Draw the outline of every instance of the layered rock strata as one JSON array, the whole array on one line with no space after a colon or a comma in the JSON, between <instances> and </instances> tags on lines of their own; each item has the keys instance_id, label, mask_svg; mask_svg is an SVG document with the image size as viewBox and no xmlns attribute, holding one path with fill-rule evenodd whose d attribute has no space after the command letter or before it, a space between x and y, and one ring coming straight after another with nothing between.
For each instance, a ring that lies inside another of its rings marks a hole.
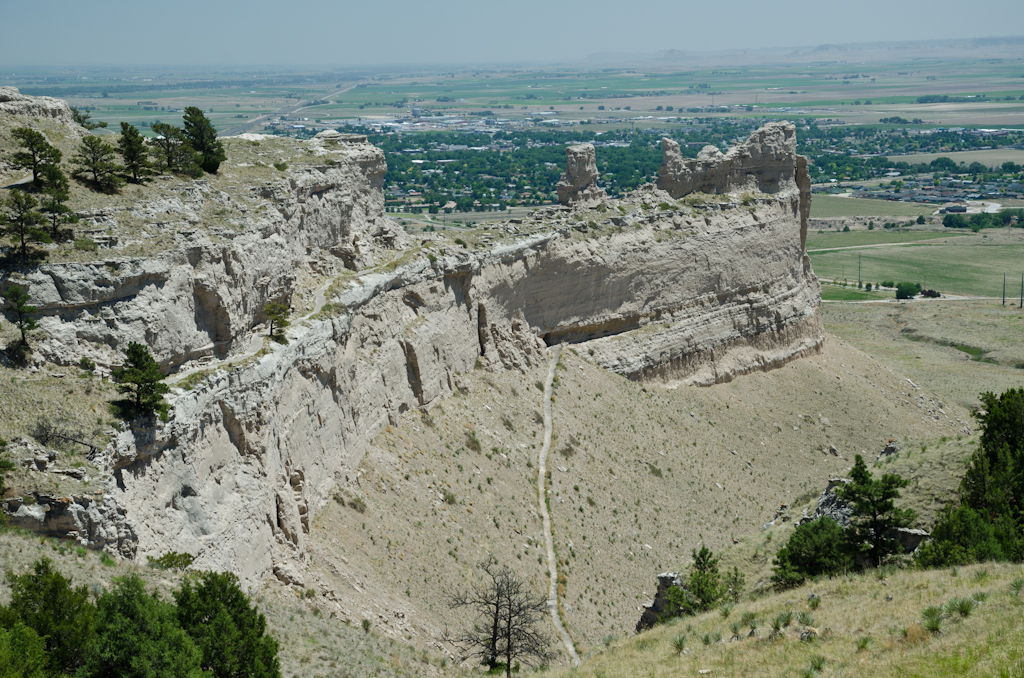
<instances>
[{"instance_id":1,"label":"layered rock strata","mask_svg":"<svg viewBox=\"0 0 1024 678\"><path fill-rule=\"evenodd\" d=\"M66 101L49 97L35 97L22 95L17 88L10 86L0 86L0 113L26 117L47 118L72 128L84 135L85 130L74 122L71 109Z\"/></svg>"},{"instance_id":2,"label":"layered rock strata","mask_svg":"<svg viewBox=\"0 0 1024 678\"><path fill-rule=\"evenodd\" d=\"M263 321L262 308L268 301L289 301L298 269L306 265L309 256L326 249L341 259L346 267L356 269L376 263L384 250L403 247L407 239L402 229L383 215L382 181L386 167L383 153L360 136L347 135L330 141L332 164L292 171L286 179L252 189L267 208L248 218L249 226L242 234L223 229L216 239L198 229L181 232L177 246L154 258L113 259L91 263L44 264L21 274L9 271L3 277L27 286L33 303L41 309L40 324L48 337L38 345L38 353L54 363L75 364L84 354L103 366L117 363L131 340L147 344L162 367L172 371L184 362L209 357L222 358L244 347L253 326ZM198 182L182 200L139 206L132 213L145 220L167 219L167 213L192 222L205 202L215 201L230 207L231 197ZM312 150L323 152L324 142L316 139Z\"/></svg>"},{"instance_id":3,"label":"layered rock strata","mask_svg":"<svg viewBox=\"0 0 1024 678\"><path fill-rule=\"evenodd\" d=\"M556 186L559 204L570 205L583 202L599 200L607 196L605 191L597 186L597 181L599 174L597 169L595 147L591 144L580 144L566 147L566 170Z\"/></svg>"},{"instance_id":4,"label":"layered rock strata","mask_svg":"<svg viewBox=\"0 0 1024 678\"><path fill-rule=\"evenodd\" d=\"M674 180L674 194L649 186L619 202L583 201L533 237L488 249L417 259L398 269L353 277L331 301L339 316L298 327L293 341L248 365L216 373L196 389L176 396L170 422L120 433L99 461L114 475L118 504L127 508L140 556L176 551L197 555L196 566L235 571L249 582L275 570L291 580L292 563L303 560L311 516L337 485L356 483L357 467L370 440L407 410L427 407L458 389L462 374L478 364L489 369L527 369L542 359L546 344L575 343L601 365L633 379L702 384L726 381L745 372L772 368L819 348L824 337L818 311L821 292L803 249L809 200L791 126L773 125L756 133L742 154L733 148L728 172L719 159L705 162L714 182L687 175L692 185L713 188L720 199L660 207L680 194L684 178ZM320 148L350 142L358 152L346 163L293 175L286 184L259 189L280 213L259 232L219 245L202 242L182 246L159 260L134 262L112 280L100 268L42 267L31 294L46 294L52 331L67 326L69 344L91 325L98 341L145 340L166 365L232 337L252 323L261 302L288 293L287 277L305 247L338 248L355 269L371 262L383 248L407 246L402 234L383 226L380 152L364 141L319 139ZM593 165L592 149L575 155L568 184L586 192ZM758 171L750 158L763 158L770 166Z\"/></svg>"}]
</instances>

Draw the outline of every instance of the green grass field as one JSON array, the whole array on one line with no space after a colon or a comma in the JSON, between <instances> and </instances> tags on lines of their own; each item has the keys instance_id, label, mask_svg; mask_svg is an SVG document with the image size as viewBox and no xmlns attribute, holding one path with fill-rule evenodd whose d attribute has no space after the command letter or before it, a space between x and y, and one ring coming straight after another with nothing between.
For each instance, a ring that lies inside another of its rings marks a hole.
<instances>
[{"instance_id":1,"label":"green grass field","mask_svg":"<svg viewBox=\"0 0 1024 678\"><path fill-rule=\"evenodd\" d=\"M954 237L963 237L965 233L934 231L890 231L880 229L872 231L861 230L845 232L808 233L806 245L808 250L849 247L856 247L873 245L907 243Z\"/></svg>"},{"instance_id":2,"label":"green grass field","mask_svg":"<svg viewBox=\"0 0 1024 678\"><path fill-rule=\"evenodd\" d=\"M847 216L906 216L929 215L935 212L936 208L930 205L907 203L902 203L878 200L839 197L827 195L814 195L812 199L810 217L815 218L840 217Z\"/></svg>"},{"instance_id":3,"label":"green grass field","mask_svg":"<svg viewBox=\"0 0 1024 678\"><path fill-rule=\"evenodd\" d=\"M827 284L822 284L822 300L829 301L875 301L895 298L895 292L890 292L886 293L866 292L855 287L843 287Z\"/></svg>"},{"instance_id":4,"label":"green grass field","mask_svg":"<svg viewBox=\"0 0 1024 678\"><path fill-rule=\"evenodd\" d=\"M958 163L963 162L969 163L978 162L989 167L1000 166L1003 162L1011 161L1019 164L1024 163L1024 150L1011 148L1002 148L998 149L941 153L931 153L895 156L890 156L891 159L912 164L927 163L940 157L947 157Z\"/></svg>"},{"instance_id":5,"label":"green grass field","mask_svg":"<svg viewBox=\"0 0 1024 678\"><path fill-rule=\"evenodd\" d=\"M923 245L911 245L900 247L851 250L835 250L810 254L815 273L824 278L857 280L859 256L862 280L874 282L885 280L918 282L924 286L945 293L990 296L998 296L1002 293L1003 273L1007 274L1009 296L1019 295L1020 276L1024 269L1024 244L987 244L972 238L977 244Z\"/></svg>"}]
</instances>

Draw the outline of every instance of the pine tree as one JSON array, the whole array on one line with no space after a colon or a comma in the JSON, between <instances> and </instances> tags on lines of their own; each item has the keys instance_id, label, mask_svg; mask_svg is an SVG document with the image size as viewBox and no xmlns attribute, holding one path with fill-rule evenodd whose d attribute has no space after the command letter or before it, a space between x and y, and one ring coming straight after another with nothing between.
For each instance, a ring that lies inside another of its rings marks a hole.
<instances>
[{"instance_id":1,"label":"pine tree","mask_svg":"<svg viewBox=\"0 0 1024 678\"><path fill-rule=\"evenodd\" d=\"M87 110L74 107L71 107L73 121L89 130L100 128L105 128L108 126L108 122L95 122L91 121L91 115Z\"/></svg>"},{"instance_id":2,"label":"pine tree","mask_svg":"<svg viewBox=\"0 0 1024 678\"><path fill-rule=\"evenodd\" d=\"M43 195L40 202L40 210L46 217L50 223L50 236L52 240L57 242L67 239L70 235L70 231L63 230L61 226L78 223L79 217L65 204L70 198L70 182L58 165L47 165L43 173L44 182Z\"/></svg>"},{"instance_id":3,"label":"pine tree","mask_svg":"<svg viewBox=\"0 0 1024 678\"><path fill-rule=\"evenodd\" d=\"M266 619L250 602L240 587L237 577L231 573L202 572L194 577L186 577L179 591L174 594L179 624L189 635L201 653L201 667L215 678L280 678L277 642L266 633Z\"/></svg>"},{"instance_id":4,"label":"pine tree","mask_svg":"<svg viewBox=\"0 0 1024 678\"><path fill-rule=\"evenodd\" d=\"M874 480L862 457L859 453L855 458L855 463L850 475L851 482L836 488L839 497L853 506L854 516L851 522L851 543L862 548L875 566L879 566L890 556L903 550L900 543L886 534L891 530L910 526L918 516L913 510L896 508L894 500L900 497L899 489L909 486L909 481L896 474L885 474L880 478Z\"/></svg>"},{"instance_id":5,"label":"pine tree","mask_svg":"<svg viewBox=\"0 0 1024 678\"><path fill-rule=\"evenodd\" d=\"M35 198L24 192L17 190L12 190L6 199L0 200L0 207L4 207L4 212L0 214L0 233L10 236L13 242L19 243L20 253L23 258L27 258L29 254L28 243L33 242L51 243L50 235L40 226L46 222L44 216L35 209L40 205Z\"/></svg>"},{"instance_id":6,"label":"pine tree","mask_svg":"<svg viewBox=\"0 0 1024 678\"><path fill-rule=\"evenodd\" d=\"M78 154L72 159L77 168L75 172L76 176L92 175L92 180L96 186L105 191L112 191L119 187L122 181L115 173L119 168L113 161L115 153L114 147L95 136L88 136L83 139Z\"/></svg>"},{"instance_id":7,"label":"pine tree","mask_svg":"<svg viewBox=\"0 0 1024 678\"><path fill-rule=\"evenodd\" d=\"M2 293L6 302L5 310L16 317L15 323L20 330L22 346L27 346L27 332L35 329L39 326L31 316L38 312L38 308L28 304L29 296L23 288L17 285L12 285Z\"/></svg>"},{"instance_id":8,"label":"pine tree","mask_svg":"<svg viewBox=\"0 0 1024 678\"><path fill-rule=\"evenodd\" d=\"M290 324L288 319L289 313L289 309L287 305L279 302L271 302L265 305L263 311L269 323L269 329L268 336L279 343L287 344L287 340L281 330Z\"/></svg>"},{"instance_id":9,"label":"pine tree","mask_svg":"<svg viewBox=\"0 0 1024 678\"><path fill-rule=\"evenodd\" d=\"M212 124L200 109L196 107L186 107L184 113L184 133L194 150L202 155L202 169L211 174L217 173L220 163L227 159L222 143L216 139L216 131Z\"/></svg>"},{"instance_id":10,"label":"pine tree","mask_svg":"<svg viewBox=\"0 0 1024 678\"><path fill-rule=\"evenodd\" d=\"M146 141L135 127L126 122L121 122L121 135L118 141L118 147L124 163L124 169L129 172L133 183L140 183L142 177L147 173L148 165L147 161L148 151Z\"/></svg>"},{"instance_id":11,"label":"pine tree","mask_svg":"<svg viewBox=\"0 0 1024 678\"><path fill-rule=\"evenodd\" d=\"M57 164L61 161L62 155L61 151L49 144L43 134L29 128L15 128L11 133L25 150L13 153L11 157L13 166L18 169L31 169L33 176L33 184L37 184L45 166L52 164Z\"/></svg>"},{"instance_id":12,"label":"pine tree","mask_svg":"<svg viewBox=\"0 0 1024 678\"><path fill-rule=\"evenodd\" d=\"M195 151L181 129L165 123L155 123L152 128L153 132L158 135L153 141L152 153L157 159L159 165L168 170L177 171L193 177L197 177L202 175L201 161L203 157Z\"/></svg>"},{"instance_id":13,"label":"pine tree","mask_svg":"<svg viewBox=\"0 0 1024 678\"><path fill-rule=\"evenodd\" d=\"M133 419L158 413L165 417L169 406L162 398L171 389L162 381L165 377L145 345L135 342L130 342L126 360L122 367L113 370L112 375L118 386L118 392L131 396L129 400L115 402L126 419Z\"/></svg>"}]
</instances>

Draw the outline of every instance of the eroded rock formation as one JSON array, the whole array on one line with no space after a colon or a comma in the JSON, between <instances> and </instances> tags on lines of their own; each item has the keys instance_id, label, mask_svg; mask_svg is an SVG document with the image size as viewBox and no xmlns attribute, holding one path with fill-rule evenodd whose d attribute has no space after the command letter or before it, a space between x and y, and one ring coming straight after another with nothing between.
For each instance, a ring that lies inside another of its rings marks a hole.
<instances>
[{"instance_id":1,"label":"eroded rock formation","mask_svg":"<svg viewBox=\"0 0 1024 678\"><path fill-rule=\"evenodd\" d=\"M566 170L557 185L558 200L560 204L567 205L600 199L606 196L605 191L597 186L598 173L594 146L588 143L570 146L566 148Z\"/></svg>"},{"instance_id":2,"label":"eroded rock formation","mask_svg":"<svg viewBox=\"0 0 1024 678\"><path fill-rule=\"evenodd\" d=\"M196 567L233 570L249 582L276 570L285 579L305 554L311 516L336 486L356 482L357 467L371 438L409 409L427 406L457 390L461 374L477 365L490 369L526 369L544 358L545 344L577 343L602 366L637 380L709 385L754 370L769 369L818 349L824 337L819 314L820 290L803 249L808 203L791 125L768 125L722 158L707 152L704 160L676 162L667 146L668 188L645 187L619 203L599 204L593 148L570 149L564 197L577 206L529 237L479 250L449 249L447 256L413 258L404 267L351 277L332 301L338 315L297 328L293 341L246 366L216 373L194 390L175 396L172 420L153 429L121 432L101 460L116 480L117 504L126 508L140 556L176 551L197 555ZM253 230L219 245L197 236L157 259L93 265L44 265L32 277L32 297L48 314L44 322L54 341L73 348L83 339L115 346L142 339L166 366L232 343L255 321L263 302L288 295L291 275L308 248L336 251L352 269L375 263L386 248L405 248L409 241L382 213L383 154L363 140L326 135L310 143L317 154L340 144L349 150L338 164L291 173L287 180L257 190L276 210ZM697 207L673 202L688 189L722 195Z\"/></svg>"},{"instance_id":3,"label":"eroded rock formation","mask_svg":"<svg viewBox=\"0 0 1024 678\"><path fill-rule=\"evenodd\" d=\"M66 101L49 97L35 97L22 95L17 88L10 86L0 86L0 113L29 117L48 118L72 128L79 130L84 134L85 130L76 124L73 119L72 112Z\"/></svg>"},{"instance_id":4,"label":"eroded rock formation","mask_svg":"<svg viewBox=\"0 0 1024 678\"><path fill-rule=\"evenodd\" d=\"M333 142L332 164L290 172L288 178L252 190L269 208L248 216L249 228L242 234L223 229L216 239L199 229L182 231L175 247L154 258L120 258L92 263L42 264L18 281L29 285L32 302L41 309L40 324L48 337L38 345L39 354L54 362L74 365L85 354L101 365L116 364L130 341L146 343L163 368L172 370L185 362L209 356L221 358L238 349L254 324L263 321L262 308L269 301L287 301L291 296L297 269L305 265L308 253L328 249L353 269L375 264L384 250L400 247L408 240L403 231L383 214L382 180L386 167L383 153L360 136L348 135ZM230 206L232 198L197 181L183 198L136 206L132 214L161 223L194 222L206 202ZM313 150L324 148L319 139Z\"/></svg>"}]
</instances>

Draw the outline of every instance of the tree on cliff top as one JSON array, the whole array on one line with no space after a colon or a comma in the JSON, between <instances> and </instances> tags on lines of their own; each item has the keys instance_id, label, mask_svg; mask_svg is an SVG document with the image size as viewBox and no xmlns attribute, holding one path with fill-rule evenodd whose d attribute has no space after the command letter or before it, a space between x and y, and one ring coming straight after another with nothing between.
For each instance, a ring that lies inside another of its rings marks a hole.
<instances>
[{"instance_id":1,"label":"tree on cliff top","mask_svg":"<svg viewBox=\"0 0 1024 678\"><path fill-rule=\"evenodd\" d=\"M52 164L57 164L61 161L62 155L61 151L49 144L43 134L35 130L23 127L12 130L11 134L20 144L24 150L13 153L11 159L15 168L31 170L33 175L32 183L36 186L45 166Z\"/></svg>"},{"instance_id":2,"label":"tree on cliff top","mask_svg":"<svg viewBox=\"0 0 1024 678\"><path fill-rule=\"evenodd\" d=\"M215 129L210 121L198 107L187 107L184 111L184 134L195 151L202 155L202 167L207 173L216 174L220 164L227 158L221 142L217 140Z\"/></svg>"},{"instance_id":3,"label":"tree on cliff top","mask_svg":"<svg viewBox=\"0 0 1024 678\"><path fill-rule=\"evenodd\" d=\"M165 418L169 407L162 397L169 392L169 387L161 381L166 378L145 345L135 342L130 342L124 366L112 370L112 376L118 384L118 392L129 395L129 399L115 401L114 406L120 410L120 415L129 420L158 413Z\"/></svg>"}]
</instances>

